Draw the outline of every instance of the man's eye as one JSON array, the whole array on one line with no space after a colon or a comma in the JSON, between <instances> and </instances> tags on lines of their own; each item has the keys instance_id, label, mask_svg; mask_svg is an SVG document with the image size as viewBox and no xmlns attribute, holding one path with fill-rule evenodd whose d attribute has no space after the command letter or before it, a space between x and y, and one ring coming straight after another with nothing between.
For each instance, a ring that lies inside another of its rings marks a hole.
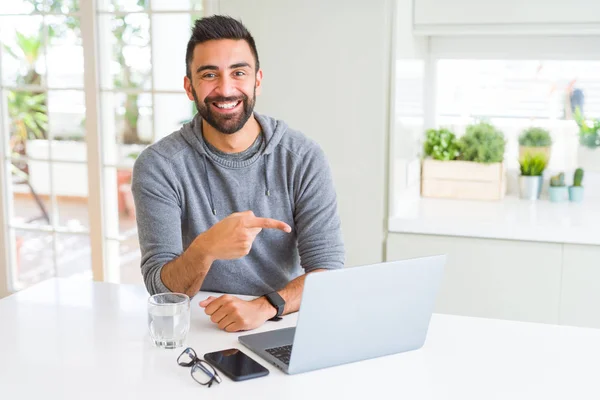
<instances>
[{"instance_id":1,"label":"man's eye","mask_svg":"<svg viewBox=\"0 0 600 400\"><path fill-rule=\"evenodd\" d=\"M203 74L203 78L208 78L210 79L215 77L217 75L213 73L209 73L204 75Z\"/></svg>"},{"instance_id":2,"label":"man's eye","mask_svg":"<svg viewBox=\"0 0 600 400\"><path fill-rule=\"evenodd\" d=\"M236 71L234 74L237 76L242 76L246 75L245 72L241 71Z\"/></svg>"}]
</instances>

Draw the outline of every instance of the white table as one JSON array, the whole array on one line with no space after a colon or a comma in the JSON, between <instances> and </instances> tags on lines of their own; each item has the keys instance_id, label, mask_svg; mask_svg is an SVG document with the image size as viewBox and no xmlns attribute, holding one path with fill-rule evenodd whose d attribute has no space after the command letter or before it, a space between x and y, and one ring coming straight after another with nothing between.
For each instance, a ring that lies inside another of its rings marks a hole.
<instances>
[{"instance_id":1,"label":"white table","mask_svg":"<svg viewBox=\"0 0 600 400\"><path fill-rule=\"evenodd\" d=\"M237 340L238 335L219 331L196 303L206 295L200 293L193 301L191 331L186 343L201 354L231 347L239 347L270 370L269 376L243 382L233 382L224 376L221 384L208 389L192 381L188 369L176 365L176 358L182 349L166 350L153 347L147 333L146 301L148 296L143 286L119 285L72 280L53 279L0 301L0 399L281 399L431 399L489 400L494 399L600 399L600 330L440 315L434 315L426 344L419 350L293 376L286 375L244 348ZM268 322L259 331L295 325L296 315L290 315L280 322Z\"/></svg>"}]
</instances>

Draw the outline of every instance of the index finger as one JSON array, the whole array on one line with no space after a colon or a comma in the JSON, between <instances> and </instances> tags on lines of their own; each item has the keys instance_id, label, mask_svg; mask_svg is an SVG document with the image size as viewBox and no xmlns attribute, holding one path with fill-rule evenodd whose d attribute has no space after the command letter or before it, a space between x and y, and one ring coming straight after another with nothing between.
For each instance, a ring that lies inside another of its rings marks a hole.
<instances>
[{"instance_id":1,"label":"index finger","mask_svg":"<svg viewBox=\"0 0 600 400\"><path fill-rule=\"evenodd\" d=\"M221 296L217 298L212 300L205 308L205 312L208 316L213 314L221 308L223 304L223 296Z\"/></svg>"},{"instance_id":2,"label":"index finger","mask_svg":"<svg viewBox=\"0 0 600 400\"><path fill-rule=\"evenodd\" d=\"M291 233L291 227L284 222L275 219L267 218L256 217L251 219L247 225L247 227L254 228L261 228L278 229L283 231L287 233Z\"/></svg>"}]
</instances>

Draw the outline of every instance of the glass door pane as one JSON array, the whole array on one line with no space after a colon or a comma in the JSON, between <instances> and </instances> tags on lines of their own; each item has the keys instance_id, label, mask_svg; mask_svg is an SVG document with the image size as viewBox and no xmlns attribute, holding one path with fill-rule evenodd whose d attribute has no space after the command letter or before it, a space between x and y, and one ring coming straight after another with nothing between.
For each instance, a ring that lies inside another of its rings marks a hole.
<instances>
[{"instance_id":1,"label":"glass door pane","mask_svg":"<svg viewBox=\"0 0 600 400\"><path fill-rule=\"evenodd\" d=\"M10 179L2 180L3 203L7 205L8 218L3 228L10 239L9 287L18 290L54 276L91 275L89 236L87 158L84 123L86 114L82 76L83 54L78 15L68 13L78 10L79 2L74 0L49 2L36 2L34 7L20 7L19 13L35 12L39 15L0 16L0 92L2 109L3 141L7 147L2 159L8 169ZM46 11L65 15L45 15Z\"/></svg>"},{"instance_id":2,"label":"glass door pane","mask_svg":"<svg viewBox=\"0 0 600 400\"><path fill-rule=\"evenodd\" d=\"M195 111L183 89L183 81L185 74L185 52L192 25L202 8L202 0L178 0L142 2L125 2L117 0L106 0L100 4L99 25L99 50L101 137L103 148L102 172L104 185L103 192L105 231L105 279L117 282L142 282L137 224L130 184L133 166L138 155L149 145L179 129L181 125L191 119Z\"/></svg>"}]
</instances>

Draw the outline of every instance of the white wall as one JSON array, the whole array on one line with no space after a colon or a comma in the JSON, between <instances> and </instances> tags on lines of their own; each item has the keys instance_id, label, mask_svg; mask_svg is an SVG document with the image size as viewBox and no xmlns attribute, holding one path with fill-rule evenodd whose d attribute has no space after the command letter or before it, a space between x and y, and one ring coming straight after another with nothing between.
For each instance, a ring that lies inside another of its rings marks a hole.
<instances>
[{"instance_id":1,"label":"white wall","mask_svg":"<svg viewBox=\"0 0 600 400\"><path fill-rule=\"evenodd\" d=\"M525 1L515 0L414 0L415 6L415 24L540 24L595 23L600 22L600 4L595 0L529 0Z\"/></svg>"},{"instance_id":2,"label":"white wall","mask_svg":"<svg viewBox=\"0 0 600 400\"><path fill-rule=\"evenodd\" d=\"M425 121L425 104L433 104L427 96L431 96L431 82L425 80L425 72L428 65L428 38L413 36L412 18L413 14L413 0L396 0L395 44L394 95L393 103L394 109L392 121L393 127L390 146L390 209L392 216L398 212L394 209L400 198L419 196L420 180L419 143L424 131Z\"/></svg>"},{"instance_id":3,"label":"white wall","mask_svg":"<svg viewBox=\"0 0 600 400\"><path fill-rule=\"evenodd\" d=\"M502 0L414 0L415 7L414 18L414 33L420 35L468 35L491 34L531 34L536 35L559 34L576 34L587 35L600 33L600 3L596 0Z\"/></svg>"},{"instance_id":4,"label":"white wall","mask_svg":"<svg viewBox=\"0 0 600 400\"><path fill-rule=\"evenodd\" d=\"M347 265L352 266L382 261L386 213L386 171L389 104L392 2L387 0L301 0L221 0L217 12L240 18L252 33L256 41L264 74L263 91L257 102L257 111L280 118L320 143L326 153L332 168L337 191L347 254Z\"/></svg>"}]
</instances>

